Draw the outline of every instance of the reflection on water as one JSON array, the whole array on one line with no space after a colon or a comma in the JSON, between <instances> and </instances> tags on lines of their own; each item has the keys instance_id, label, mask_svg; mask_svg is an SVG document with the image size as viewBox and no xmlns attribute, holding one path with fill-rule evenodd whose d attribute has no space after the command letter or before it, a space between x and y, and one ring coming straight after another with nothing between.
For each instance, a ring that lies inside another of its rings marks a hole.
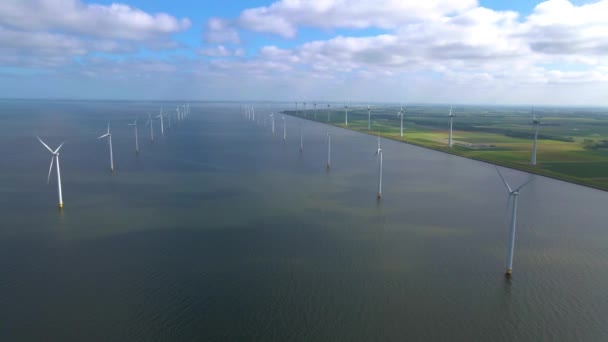
<instances>
[{"instance_id":1,"label":"reflection on water","mask_svg":"<svg viewBox=\"0 0 608 342\"><path fill-rule=\"evenodd\" d=\"M507 197L493 166L390 141L381 141L384 154L383 198L376 200L377 181L376 138L332 127L332 168L327 170L326 126L287 117L287 142L266 127L242 119L238 104L194 104L191 118L174 126L150 145L142 129L139 157L133 153L132 128L126 125L135 115L175 104L135 102L34 102L0 101L0 141L7 149L0 177L2 225L0 229L0 315L2 340L224 340L228 339L299 340L485 340L502 341L577 340L600 341L608 338L604 317L608 317L608 267L606 193L540 177L521 193L513 280L503 278L507 233L503 218ZM61 155L65 210L57 212L55 185L45 185L49 154L34 139L37 134L55 144L67 139ZM95 139L108 120L112 121L116 174L107 172L107 150ZM507 177L516 184L527 178L524 173L506 170ZM305 133L304 150L299 152L300 123ZM280 109L261 106L255 111L262 114Z\"/></svg>"}]
</instances>

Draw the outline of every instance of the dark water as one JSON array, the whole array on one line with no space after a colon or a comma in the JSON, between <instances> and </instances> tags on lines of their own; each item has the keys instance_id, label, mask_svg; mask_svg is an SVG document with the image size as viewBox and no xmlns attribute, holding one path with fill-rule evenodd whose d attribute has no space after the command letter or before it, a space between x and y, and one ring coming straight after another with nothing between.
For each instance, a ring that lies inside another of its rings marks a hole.
<instances>
[{"instance_id":1,"label":"dark water","mask_svg":"<svg viewBox=\"0 0 608 342\"><path fill-rule=\"evenodd\" d=\"M132 129L126 125L135 115L176 106L172 103L36 101L1 101L0 106L0 141L3 147L0 177L0 340L114 341L153 340L315 340L574 341L608 341L608 193L537 176L521 194L513 279L507 282L503 276L507 237L505 218L506 194L493 166L385 140L383 201L376 202L376 138L332 127L332 170L326 173L325 125L303 122L304 152L299 154L299 120L288 117L288 143L281 142L281 120L276 120L277 132L273 137L268 120L265 127L242 119L238 104L192 103L192 116L165 134L150 145L148 129L140 128L141 155L135 157ZM61 157L65 210L58 213L55 176L49 186L45 184L50 155L35 138L37 134L53 147L66 140ZM116 173L110 175L107 144L95 138L103 133L108 120L112 121ZM505 170L506 176L516 185L528 179L523 172ZM255 112L267 114L270 109L260 104Z\"/></svg>"}]
</instances>

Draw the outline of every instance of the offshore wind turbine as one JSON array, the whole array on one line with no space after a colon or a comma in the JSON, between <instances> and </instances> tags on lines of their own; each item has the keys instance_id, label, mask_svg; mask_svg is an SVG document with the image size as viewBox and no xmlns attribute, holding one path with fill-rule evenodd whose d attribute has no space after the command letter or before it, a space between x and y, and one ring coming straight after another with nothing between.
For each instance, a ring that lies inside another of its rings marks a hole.
<instances>
[{"instance_id":1,"label":"offshore wind turbine","mask_svg":"<svg viewBox=\"0 0 608 342\"><path fill-rule=\"evenodd\" d=\"M148 114L149 118L145 125L150 125L150 142L153 143L154 139L153 123L152 119L153 120L149 112Z\"/></svg>"},{"instance_id":2,"label":"offshore wind turbine","mask_svg":"<svg viewBox=\"0 0 608 342\"><path fill-rule=\"evenodd\" d=\"M536 165L537 163L537 144L538 134L539 130L540 120L535 117L537 116L533 116L533 122L532 122L535 129L533 147L533 148L530 165Z\"/></svg>"},{"instance_id":3,"label":"offshore wind turbine","mask_svg":"<svg viewBox=\"0 0 608 342\"><path fill-rule=\"evenodd\" d=\"M449 117L449 137L448 146L450 149L453 145L452 137L453 135L452 131L453 125L453 119L452 106L450 106L450 109L448 117Z\"/></svg>"},{"instance_id":4,"label":"offshore wind turbine","mask_svg":"<svg viewBox=\"0 0 608 342\"><path fill-rule=\"evenodd\" d=\"M403 125L404 111L402 105L400 109L400 111L396 115L401 117L400 124L400 136L403 137Z\"/></svg>"},{"instance_id":5,"label":"offshore wind turbine","mask_svg":"<svg viewBox=\"0 0 608 342\"><path fill-rule=\"evenodd\" d=\"M326 167L328 171L330 169L331 161L331 137L329 133L329 131L327 131L327 141L328 145L327 156L327 163Z\"/></svg>"},{"instance_id":6,"label":"offshore wind turbine","mask_svg":"<svg viewBox=\"0 0 608 342\"><path fill-rule=\"evenodd\" d=\"M107 136L108 140L110 153L110 168L111 172L114 172L113 154L112 145L112 135L110 131L110 125L108 122L107 132L99 137L97 138L99 139L106 138Z\"/></svg>"},{"instance_id":7,"label":"offshore wind turbine","mask_svg":"<svg viewBox=\"0 0 608 342\"><path fill-rule=\"evenodd\" d=\"M160 114L156 117L159 118L160 118L161 130L161 135L165 136L164 135L164 128L163 111L161 107L160 112Z\"/></svg>"},{"instance_id":8,"label":"offshore wind turbine","mask_svg":"<svg viewBox=\"0 0 608 342\"><path fill-rule=\"evenodd\" d=\"M133 123L128 124L129 126L133 126L134 127L135 137L135 147L136 155L139 153L138 138L137 122L137 118L136 118Z\"/></svg>"},{"instance_id":9,"label":"offshore wind turbine","mask_svg":"<svg viewBox=\"0 0 608 342\"><path fill-rule=\"evenodd\" d=\"M368 112L368 130L371 130L371 109L370 105L367 106Z\"/></svg>"},{"instance_id":10,"label":"offshore wind turbine","mask_svg":"<svg viewBox=\"0 0 608 342\"><path fill-rule=\"evenodd\" d=\"M282 116L283 124L283 140L285 143L286 139L286 123L285 116Z\"/></svg>"},{"instance_id":11,"label":"offshore wind turbine","mask_svg":"<svg viewBox=\"0 0 608 342\"><path fill-rule=\"evenodd\" d=\"M272 119L272 132L274 136L275 130L275 125L274 114L272 111L270 115L269 115Z\"/></svg>"},{"instance_id":12,"label":"offshore wind turbine","mask_svg":"<svg viewBox=\"0 0 608 342\"><path fill-rule=\"evenodd\" d=\"M37 138L41 143L52 155L51 161L47 178L47 184L50 183L50 178L54 161L56 164L57 179L58 187L58 198L59 202L58 205L59 209L63 209L62 190L61 179L59 161L59 151L65 142L63 142L56 148L58 149L53 150L38 137Z\"/></svg>"},{"instance_id":13,"label":"offshore wind turbine","mask_svg":"<svg viewBox=\"0 0 608 342\"><path fill-rule=\"evenodd\" d=\"M304 152L303 151L303 134L302 127L300 124L300 153Z\"/></svg>"},{"instance_id":14,"label":"offshore wind turbine","mask_svg":"<svg viewBox=\"0 0 608 342\"><path fill-rule=\"evenodd\" d=\"M377 198L380 199L382 195L382 185L383 165L383 153L381 148L379 147L376 154L379 156L379 166L378 183L378 187Z\"/></svg>"},{"instance_id":15,"label":"offshore wind turbine","mask_svg":"<svg viewBox=\"0 0 608 342\"><path fill-rule=\"evenodd\" d=\"M498 168L497 166L496 169L506 188L508 193L508 197L507 208L512 203L511 221L509 233L509 242L505 273L506 277L510 278L512 274L513 255L514 253L515 236L517 221L517 204L519 193L519 191L533 180L533 178L531 178L527 181L514 190L510 186Z\"/></svg>"}]
</instances>

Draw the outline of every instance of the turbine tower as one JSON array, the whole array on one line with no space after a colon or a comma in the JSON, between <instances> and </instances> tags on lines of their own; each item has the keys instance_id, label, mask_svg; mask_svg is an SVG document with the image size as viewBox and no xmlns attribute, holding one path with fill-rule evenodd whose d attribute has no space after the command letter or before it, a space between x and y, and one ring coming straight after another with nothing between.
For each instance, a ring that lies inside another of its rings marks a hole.
<instances>
[{"instance_id":1,"label":"turbine tower","mask_svg":"<svg viewBox=\"0 0 608 342\"><path fill-rule=\"evenodd\" d=\"M114 172L113 156L112 145L112 136L110 130L110 124L108 123L107 133L104 134L97 138L99 139L106 138L107 136L108 140L110 153L110 168L111 172Z\"/></svg>"},{"instance_id":2,"label":"turbine tower","mask_svg":"<svg viewBox=\"0 0 608 342\"><path fill-rule=\"evenodd\" d=\"M345 126L348 126L348 107L345 103L344 107L345 109Z\"/></svg>"},{"instance_id":3,"label":"turbine tower","mask_svg":"<svg viewBox=\"0 0 608 342\"><path fill-rule=\"evenodd\" d=\"M53 150L38 137L37 138L41 143L52 155L51 161L47 178L47 184L50 183L50 178L54 160L56 163L57 180L58 186L58 199L59 201L58 205L59 209L63 209L62 190L61 179L59 161L59 151L64 143L61 143L57 149Z\"/></svg>"},{"instance_id":4,"label":"turbine tower","mask_svg":"<svg viewBox=\"0 0 608 342\"><path fill-rule=\"evenodd\" d=\"M272 119L272 132L274 136L275 130L275 124L274 115L272 111L270 115L269 115Z\"/></svg>"},{"instance_id":5,"label":"turbine tower","mask_svg":"<svg viewBox=\"0 0 608 342\"><path fill-rule=\"evenodd\" d=\"M533 125L535 129L534 137L533 148L531 159L531 163L529 164L534 165L533 166L537 164L537 142L539 129L540 121L534 115L533 120Z\"/></svg>"},{"instance_id":6,"label":"turbine tower","mask_svg":"<svg viewBox=\"0 0 608 342\"><path fill-rule=\"evenodd\" d=\"M400 109L400 110L397 114L398 117L399 115L401 120L400 123L400 136L403 137L403 125L404 111L402 105Z\"/></svg>"},{"instance_id":7,"label":"turbine tower","mask_svg":"<svg viewBox=\"0 0 608 342\"><path fill-rule=\"evenodd\" d=\"M518 199L519 191L533 180L533 178L531 178L513 191L510 186L498 168L497 166L496 169L506 188L508 193L508 198L507 209L510 204L512 198L512 204L511 221L509 235L509 242L505 274L507 278L511 278L512 272L513 256L514 252L515 236L517 221L517 203Z\"/></svg>"},{"instance_id":8,"label":"turbine tower","mask_svg":"<svg viewBox=\"0 0 608 342\"><path fill-rule=\"evenodd\" d=\"M328 171L330 169L331 161L331 137L328 130L327 135L328 148L327 153L327 163L326 167Z\"/></svg>"},{"instance_id":9,"label":"turbine tower","mask_svg":"<svg viewBox=\"0 0 608 342\"><path fill-rule=\"evenodd\" d=\"M165 136L164 135L164 128L163 111L161 107L160 112L160 114L156 117L159 118L160 118L161 130L161 135Z\"/></svg>"},{"instance_id":10,"label":"turbine tower","mask_svg":"<svg viewBox=\"0 0 608 342\"><path fill-rule=\"evenodd\" d=\"M148 113L149 118L145 125L150 125L150 142L153 143L154 139L153 124L152 119L150 114Z\"/></svg>"},{"instance_id":11,"label":"turbine tower","mask_svg":"<svg viewBox=\"0 0 608 342\"><path fill-rule=\"evenodd\" d=\"M138 141L138 137L137 122L137 118L136 118L133 123L128 124L129 126L133 126L134 127L135 137L135 148L136 154L137 156L139 152Z\"/></svg>"},{"instance_id":12,"label":"turbine tower","mask_svg":"<svg viewBox=\"0 0 608 342\"><path fill-rule=\"evenodd\" d=\"M452 148L453 144L452 136L453 136L452 130L453 126L453 118L452 107L451 105L450 109L448 117L449 117L449 136L448 147L451 148Z\"/></svg>"},{"instance_id":13,"label":"turbine tower","mask_svg":"<svg viewBox=\"0 0 608 342\"><path fill-rule=\"evenodd\" d=\"M304 152L303 151L303 135L302 126L300 126L300 153Z\"/></svg>"},{"instance_id":14,"label":"turbine tower","mask_svg":"<svg viewBox=\"0 0 608 342\"><path fill-rule=\"evenodd\" d=\"M371 130L371 108L368 104L368 130Z\"/></svg>"},{"instance_id":15,"label":"turbine tower","mask_svg":"<svg viewBox=\"0 0 608 342\"><path fill-rule=\"evenodd\" d=\"M377 154L379 157L379 162L378 189L377 198L380 199L382 195L382 184L383 164L383 154L382 149L379 148Z\"/></svg>"},{"instance_id":16,"label":"turbine tower","mask_svg":"<svg viewBox=\"0 0 608 342\"><path fill-rule=\"evenodd\" d=\"M286 117L282 116L283 124L283 140L285 143L286 139L286 123L285 118Z\"/></svg>"}]
</instances>

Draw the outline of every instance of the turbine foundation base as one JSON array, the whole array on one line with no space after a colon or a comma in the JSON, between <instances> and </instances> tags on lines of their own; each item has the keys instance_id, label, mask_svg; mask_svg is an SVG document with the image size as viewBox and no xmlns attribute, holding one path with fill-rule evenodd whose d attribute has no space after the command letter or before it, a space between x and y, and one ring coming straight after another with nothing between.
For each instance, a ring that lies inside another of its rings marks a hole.
<instances>
[{"instance_id":1,"label":"turbine foundation base","mask_svg":"<svg viewBox=\"0 0 608 342\"><path fill-rule=\"evenodd\" d=\"M59 203L58 206L59 209L63 209L63 203Z\"/></svg>"},{"instance_id":2,"label":"turbine foundation base","mask_svg":"<svg viewBox=\"0 0 608 342\"><path fill-rule=\"evenodd\" d=\"M505 275L507 278L511 278L512 276L512 269L506 269Z\"/></svg>"}]
</instances>

